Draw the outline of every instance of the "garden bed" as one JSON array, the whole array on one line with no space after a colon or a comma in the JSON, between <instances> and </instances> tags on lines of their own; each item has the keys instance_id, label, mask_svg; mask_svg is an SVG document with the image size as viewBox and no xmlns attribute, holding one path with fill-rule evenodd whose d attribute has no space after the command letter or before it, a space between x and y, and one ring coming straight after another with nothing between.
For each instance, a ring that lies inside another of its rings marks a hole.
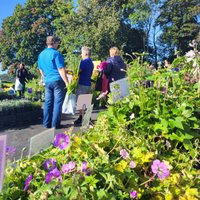
<instances>
[{"instance_id":1,"label":"garden bed","mask_svg":"<svg viewBox=\"0 0 200 200\"><path fill-rule=\"evenodd\" d=\"M0 129L5 129L9 128L22 126L25 125L29 125L34 124L40 121L41 121L42 113L41 105L39 103L27 101L27 100L13 100L9 101L3 101L1 102L0 111Z\"/></svg>"},{"instance_id":2,"label":"garden bed","mask_svg":"<svg viewBox=\"0 0 200 200\"><path fill-rule=\"evenodd\" d=\"M94 126L85 132L83 131L72 134L71 129L65 131L65 133L58 133L55 137L53 143L50 148L30 158L21 159L7 166L4 183L3 190L0 197L5 197L10 200L17 199L25 200L28 199L60 199L74 199L79 200L86 199L91 200L95 199L102 200L127 200L131 199L150 200L198 200L200 188L199 182L200 122L199 118L200 96L200 81L196 82L189 82L185 74L189 73L193 76L193 67L185 65L180 72L174 72L168 69L160 69L154 72L147 70L147 65L141 63L136 60L127 71L130 88L130 95L116 102L112 99L112 94L109 94L107 109L99 114ZM154 81L154 86L148 87L143 84L145 79ZM7 151L8 155L13 156L13 151Z\"/></svg>"}]
</instances>

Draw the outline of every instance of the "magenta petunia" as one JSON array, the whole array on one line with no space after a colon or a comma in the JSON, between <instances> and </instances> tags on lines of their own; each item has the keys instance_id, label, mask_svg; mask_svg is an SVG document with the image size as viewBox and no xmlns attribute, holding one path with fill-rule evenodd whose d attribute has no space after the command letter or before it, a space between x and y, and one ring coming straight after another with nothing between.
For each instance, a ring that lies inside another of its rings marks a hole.
<instances>
[{"instance_id":1,"label":"magenta petunia","mask_svg":"<svg viewBox=\"0 0 200 200\"><path fill-rule=\"evenodd\" d=\"M70 142L70 137L67 135L63 133L58 133L55 137L54 142L54 146L60 148L61 150L65 149L69 146Z\"/></svg>"},{"instance_id":2,"label":"magenta petunia","mask_svg":"<svg viewBox=\"0 0 200 200\"><path fill-rule=\"evenodd\" d=\"M25 192L28 188L32 179L32 174L28 176L25 182L25 185L24 190Z\"/></svg>"},{"instance_id":3,"label":"magenta petunia","mask_svg":"<svg viewBox=\"0 0 200 200\"><path fill-rule=\"evenodd\" d=\"M167 177L168 177L170 173L169 172L168 166L163 162L159 161L161 160L155 159L157 160L154 160L152 165L151 166L152 172L157 175L159 179L163 180Z\"/></svg>"},{"instance_id":4,"label":"magenta petunia","mask_svg":"<svg viewBox=\"0 0 200 200\"><path fill-rule=\"evenodd\" d=\"M53 158L49 159L47 159L44 163L43 165L44 169L48 170L49 171L50 171L56 168L57 167L56 164L56 160Z\"/></svg>"},{"instance_id":5,"label":"magenta petunia","mask_svg":"<svg viewBox=\"0 0 200 200\"><path fill-rule=\"evenodd\" d=\"M125 159L129 158L129 154L125 149L121 149L120 151L120 155L121 155L123 159Z\"/></svg>"},{"instance_id":6,"label":"magenta petunia","mask_svg":"<svg viewBox=\"0 0 200 200\"><path fill-rule=\"evenodd\" d=\"M134 199L137 198L138 194L137 192L132 190L130 193L130 197Z\"/></svg>"}]
</instances>

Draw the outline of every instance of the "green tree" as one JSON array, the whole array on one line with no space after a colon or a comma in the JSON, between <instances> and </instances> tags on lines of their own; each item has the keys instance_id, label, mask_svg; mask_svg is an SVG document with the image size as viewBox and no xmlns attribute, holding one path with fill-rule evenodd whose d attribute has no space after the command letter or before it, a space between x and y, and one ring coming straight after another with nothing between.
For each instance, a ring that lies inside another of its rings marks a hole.
<instances>
[{"instance_id":1,"label":"green tree","mask_svg":"<svg viewBox=\"0 0 200 200\"><path fill-rule=\"evenodd\" d=\"M142 39L143 51L144 51L149 53L148 58L148 60L150 60L153 62L157 63L157 33L158 28L155 22L159 12L158 6L160 1L156 0L129 0L125 7L127 11L128 15L129 20L130 19L132 26L139 30L143 31L142 37L143 41Z\"/></svg>"},{"instance_id":2,"label":"green tree","mask_svg":"<svg viewBox=\"0 0 200 200\"><path fill-rule=\"evenodd\" d=\"M105 59L108 55L108 51L111 46L117 46L125 52L142 51L142 45L143 31L133 27L127 17L128 13L124 6L130 0L108 0L104 1L94 0L81 0L77 2L77 7L75 7L73 0L58 0L54 1L50 0L27 0L27 2L24 6L18 5L16 7L13 16L6 18L3 22L2 29L0 33L0 60L4 69L8 68L13 73L14 73L16 66L19 62L23 62L27 65L34 67L39 53L45 46L45 40L46 36L54 34L58 35L61 39L61 43L59 49L65 56L67 62L74 59L73 50L79 49L84 45L89 45L92 49L94 59Z\"/></svg>"},{"instance_id":3,"label":"green tree","mask_svg":"<svg viewBox=\"0 0 200 200\"><path fill-rule=\"evenodd\" d=\"M24 6L18 5L16 7L13 15L9 17L4 20L2 25L2 29L0 33L0 60L4 69L9 68L12 73L14 72L14 69L19 62L24 62L27 66L32 66L36 63L38 55L46 45L45 42L46 36L55 34L57 29L53 26L53 22L55 19L60 17L59 12L55 11L55 7L56 1L48 0L28 0Z\"/></svg>"},{"instance_id":4,"label":"green tree","mask_svg":"<svg viewBox=\"0 0 200 200\"><path fill-rule=\"evenodd\" d=\"M184 54L188 49L188 45L191 41L192 40L196 38L199 31L199 24L197 18L197 17L199 13L199 1L197 0L165 0L161 6L160 7L160 14L157 20L157 22L160 26L161 27L163 32L161 36L161 41L166 44L167 44L169 49L173 49L175 48L181 53L179 54Z\"/></svg>"},{"instance_id":5,"label":"green tree","mask_svg":"<svg viewBox=\"0 0 200 200\"><path fill-rule=\"evenodd\" d=\"M78 7L74 11L69 14L62 12L61 17L54 21L57 28L57 33L63 40L62 50L68 55L72 53L74 49L80 49L82 45L87 45L91 47L93 52L93 59L105 59L108 55L108 51L111 46L117 46L121 49L127 51L132 51L129 49L141 49L139 42L143 40L139 31L131 27L131 25L125 21L125 14L123 6L127 1L121 1L117 0L113 1L109 0L104 1L94 0L82 0L78 2ZM63 11L65 8L63 5Z\"/></svg>"}]
</instances>

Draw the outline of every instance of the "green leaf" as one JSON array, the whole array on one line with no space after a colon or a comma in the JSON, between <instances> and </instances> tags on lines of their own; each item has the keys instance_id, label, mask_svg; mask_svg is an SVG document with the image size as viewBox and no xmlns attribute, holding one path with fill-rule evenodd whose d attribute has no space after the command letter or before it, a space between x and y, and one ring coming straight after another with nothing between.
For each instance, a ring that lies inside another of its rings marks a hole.
<instances>
[{"instance_id":1,"label":"green leaf","mask_svg":"<svg viewBox=\"0 0 200 200\"><path fill-rule=\"evenodd\" d=\"M172 128L174 128L175 127L183 130L184 128L182 124L183 118L181 117L176 117L175 120L169 119L169 123Z\"/></svg>"},{"instance_id":2,"label":"green leaf","mask_svg":"<svg viewBox=\"0 0 200 200\"><path fill-rule=\"evenodd\" d=\"M183 143L183 147L184 146L186 150L189 150L193 148L193 145L190 140L186 139L184 139Z\"/></svg>"},{"instance_id":3,"label":"green leaf","mask_svg":"<svg viewBox=\"0 0 200 200\"><path fill-rule=\"evenodd\" d=\"M97 195L99 200L102 200L100 199L104 200L107 196L107 195L104 189L101 189L97 191Z\"/></svg>"},{"instance_id":4,"label":"green leaf","mask_svg":"<svg viewBox=\"0 0 200 200\"><path fill-rule=\"evenodd\" d=\"M176 140L182 142L183 142L183 139L185 138L183 138L178 135L174 133L173 133L168 137L172 140Z\"/></svg>"}]
</instances>

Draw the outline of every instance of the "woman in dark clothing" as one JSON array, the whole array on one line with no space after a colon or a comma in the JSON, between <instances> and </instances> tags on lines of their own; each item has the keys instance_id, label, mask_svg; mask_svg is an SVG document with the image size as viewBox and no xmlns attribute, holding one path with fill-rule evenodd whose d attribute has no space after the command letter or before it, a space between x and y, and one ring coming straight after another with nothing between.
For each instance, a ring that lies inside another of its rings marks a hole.
<instances>
[{"instance_id":1,"label":"woman in dark clothing","mask_svg":"<svg viewBox=\"0 0 200 200\"><path fill-rule=\"evenodd\" d=\"M19 90L19 95L21 98L23 94L24 96L25 88L25 83L27 82L28 78L28 73L26 69L25 70L25 66L22 62L19 66L19 69L17 69L16 76L17 80L18 78L19 80L22 85L22 90Z\"/></svg>"},{"instance_id":2,"label":"woman in dark clothing","mask_svg":"<svg viewBox=\"0 0 200 200\"><path fill-rule=\"evenodd\" d=\"M106 69L105 68L104 72L107 77L109 81L109 83L113 81L116 81L120 79L125 78L126 74L126 65L123 60L121 56L119 56L119 49L117 47L113 47L111 48L110 49L110 56L107 60L106 62L108 63Z\"/></svg>"}]
</instances>

